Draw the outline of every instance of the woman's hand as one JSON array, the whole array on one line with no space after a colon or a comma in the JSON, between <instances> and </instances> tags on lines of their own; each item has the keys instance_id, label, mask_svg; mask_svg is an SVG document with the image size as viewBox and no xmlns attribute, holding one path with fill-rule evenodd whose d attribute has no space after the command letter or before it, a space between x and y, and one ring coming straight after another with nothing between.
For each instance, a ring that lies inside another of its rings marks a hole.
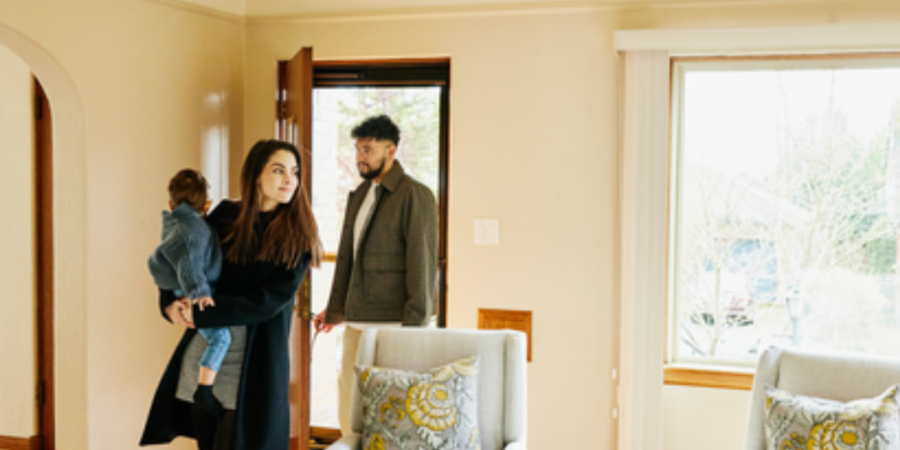
<instances>
[{"instance_id":1,"label":"woman's hand","mask_svg":"<svg viewBox=\"0 0 900 450\"><path fill-rule=\"evenodd\" d=\"M185 298L181 298L171 303L170 305L166 307L165 312L167 316L174 324L183 325L189 328L195 328L192 318L192 306L191 301Z\"/></svg>"}]
</instances>

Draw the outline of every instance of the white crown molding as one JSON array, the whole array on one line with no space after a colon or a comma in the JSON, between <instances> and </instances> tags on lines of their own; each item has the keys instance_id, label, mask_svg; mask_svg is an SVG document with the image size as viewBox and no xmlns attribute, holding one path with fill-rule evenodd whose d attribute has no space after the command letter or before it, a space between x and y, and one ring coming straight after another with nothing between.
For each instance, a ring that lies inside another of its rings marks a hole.
<instances>
[{"instance_id":1,"label":"white crown molding","mask_svg":"<svg viewBox=\"0 0 900 450\"><path fill-rule=\"evenodd\" d=\"M267 15L261 14L236 13L200 5L184 0L141 0L209 17L216 18L239 24L280 24L375 21L433 18L523 15L572 14L591 12L643 11L671 9L764 7L812 4L819 5L845 5L841 0L603 0L518 2L505 4L489 3L473 5L443 6L427 6L415 8L390 8L340 11L335 10ZM859 0L860 3L877 3L892 4L895 2L882 0ZM637 32L662 30L628 30ZM630 43L634 38L628 37ZM326 5L328 0L322 0Z\"/></svg>"},{"instance_id":2,"label":"white crown molding","mask_svg":"<svg viewBox=\"0 0 900 450\"><path fill-rule=\"evenodd\" d=\"M561 14L576 14L599 11L614 11L623 8L621 3L595 2L543 2L541 3L521 3L502 5L498 4L412 8L398 8L374 10L331 11L319 13L292 14L268 16L264 15L248 15L247 22L252 25L341 22L400 20L410 20L428 18L464 17L485 16L538 15Z\"/></svg>"},{"instance_id":3,"label":"white crown molding","mask_svg":"<svg viewBox=\"0 0 900 450\"><path fill-rule=\"evenodd\" d=\"M243 25L248 21L244 15L238 14L217 9L200 5L182 0L140 0L145 2L152 3L211 18L222 20L236 24Z\"/></svg>"},{"instance_id":4,"label":"white crown molding","mask_svg":"<svg viewBox=\"0 0 900 450\"><path fill-rule=\"evenodd\" d=\"M571 1L540 1L530 2L526 0L507 4L489 3L463 5L427 6L415 8L382 8L339 10L325 10L277 14L247 14L248 22L255 24L281 24L323 22L369 21L445 17L499 16L513 15L562 14L590 12L611 12L648 11L672 9L727 8L777 7L811 5L827 6L832 5L837 6L846 5L845 0L593 0ZM857 0L858 3L894 5L892 0Z\"/></svg>"},{"instance_id":5,"label":"white crown molding","mask_svg":"<svg viewBox=\"0 0 900 450\"><path fill-rule=\"evenodd\" d=\"M721 55L759 53L812 53L852 51L887 51L900 49L900 24L827 24L802 26L745 28L701 29L667 29L619 30L614 33L614 48L618 51L647 50L666 50L673 56L691 54Z\"/></svg>"}]
</instances>

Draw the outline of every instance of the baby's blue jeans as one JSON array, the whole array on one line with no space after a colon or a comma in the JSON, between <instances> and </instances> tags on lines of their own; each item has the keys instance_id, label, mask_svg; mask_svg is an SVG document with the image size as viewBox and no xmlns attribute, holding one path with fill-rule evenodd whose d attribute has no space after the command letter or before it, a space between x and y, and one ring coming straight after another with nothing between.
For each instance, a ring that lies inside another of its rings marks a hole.
<instances>
[{"instance_id":1,"label":"baby's blue jeans","mask_svg":"<svg viewBox=\"0 0 900 450\"><path fill-rule=\"evenodd\" d=\"M217 327L215 328L199 328L198 331L208 342L208 346L204 352L199 363L200 366L206 367L214 371L218 372L222 362L231 344L231 336L227 327Z\"/></svg>"},{"instance_id":2,"label":"baby's blue jeans","mask_svg":"<svg viewBox=\"0 0 900 450\"><path fill-rule=\"evenodd\" d=\"M223 326L216 328L199 328L198 331L208 342L208 347L204 352L199 363L200 366L206 367L216 372L220 371L219 370L225 355L230 347L231 341L231 336L229 330ZM181 298L185 292L180 290L175 290L174 295Z\"/></svg>"}]
</instances>

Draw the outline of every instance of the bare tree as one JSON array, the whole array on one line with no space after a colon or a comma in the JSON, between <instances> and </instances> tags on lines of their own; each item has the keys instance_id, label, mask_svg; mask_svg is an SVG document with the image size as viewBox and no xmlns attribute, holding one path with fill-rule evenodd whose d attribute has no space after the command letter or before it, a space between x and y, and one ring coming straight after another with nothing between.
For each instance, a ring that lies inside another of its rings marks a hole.
<instances>
[{"instance_id":1,"label":"bare tree","mask_svg":"<svg viewBox=\"0 0 900 450\"><path fill-rule=\"evenodd\" d=\"M888 149L888 123L881 135L865 140L848 129L846 115L831 101L829 107L798 125L781 128L777 164L764 173L735 175L704 165L702 161L690 161L691 177L683 182L681 232L678 266L680 339L699 355L718 356L722 340L731 335L764 336L790 333L784 299L790 295L802 295L806 300L803 310L806 324L804 333L837 348L854 349L886 327L890 303L884 295L879 275L892 272L895 259L891 251L896 245L897 228L888 217L886 204Z\"/></svg>"}]
</instances>

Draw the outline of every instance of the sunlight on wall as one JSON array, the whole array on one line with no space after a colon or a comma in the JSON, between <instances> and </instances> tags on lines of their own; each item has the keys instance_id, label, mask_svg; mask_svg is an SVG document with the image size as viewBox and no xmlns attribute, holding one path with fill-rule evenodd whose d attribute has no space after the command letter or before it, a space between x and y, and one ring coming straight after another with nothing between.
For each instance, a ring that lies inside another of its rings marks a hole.
<instances>
[{"instance_id":1,"label":"sunlight on wall","mask_svg":"<svg viewBox=\"0 0 900 450\"><path fill-rule=\"evenodd\" d=\"M225 93L212 93L206 97L206 107L209 115L211 126L205 130L201 137L202 145L200 163L200 169L206 178L210 186L210 198L215 204L228 195L228 161L229 143L227 126L217 125L221 122L220 117L227 117L222 111L225 106Z\"/></svg>"}]
</instances>

